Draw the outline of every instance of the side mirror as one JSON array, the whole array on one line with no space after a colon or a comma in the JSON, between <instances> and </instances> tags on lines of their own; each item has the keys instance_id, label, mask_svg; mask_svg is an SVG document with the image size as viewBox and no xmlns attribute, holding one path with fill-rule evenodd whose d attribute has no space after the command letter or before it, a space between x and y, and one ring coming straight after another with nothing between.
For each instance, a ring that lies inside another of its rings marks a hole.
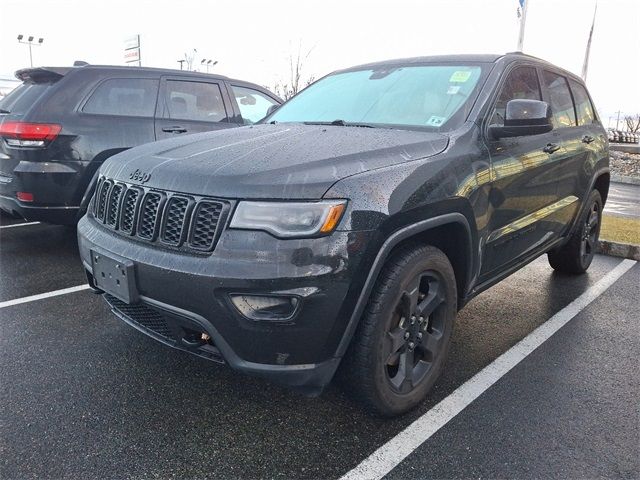
<instances>
[{"instance_id":1,"label":"side mirror","mask_svg":"<svg viewBox=\"0 0 640 480\"><path fill-rule=\"evenodd\" d=\"M496 139L521 136L536 135L546 133L552 130L553 126L551 122L552 115L550 106L546 102L535 100L515 99L507 102L505 115L504 126L494 125L490 125L489 130L492 137Z\"/></svg>"},{"instance_id":2,"label":"side mirror","mask_svg":"<svg viewBox=\"0 0 640 480\"><path fill-rule=\"evenodd\" d=\"M266 116L270 115L277 110L280 106L279 104L274 104L268 108Z\"/></svg>"}]
</instances>

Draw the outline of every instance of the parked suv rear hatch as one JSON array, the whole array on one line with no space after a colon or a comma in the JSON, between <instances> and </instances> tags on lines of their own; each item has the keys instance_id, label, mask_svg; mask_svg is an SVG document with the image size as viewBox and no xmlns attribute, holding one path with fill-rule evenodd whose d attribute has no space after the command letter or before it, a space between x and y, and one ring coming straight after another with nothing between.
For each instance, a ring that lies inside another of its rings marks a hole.
<instances>
[{"instance_id":1,"label":"parked suv rear hatch","mask_svg":"<svg viewBox=\"0 0 640 480\"><path fill-rule=\"evenodd\" d=\"M61 127L53 121L49 123L31 119L33 111L37 109L41 100L71 68L51 68L45 67L23 69L16 72L16 77L23 82L0 101L0 195L12 198L18 196L14 170L23 160L32 161L47 161L49 157L49 150Z\"/></svg>"}]
</instances>

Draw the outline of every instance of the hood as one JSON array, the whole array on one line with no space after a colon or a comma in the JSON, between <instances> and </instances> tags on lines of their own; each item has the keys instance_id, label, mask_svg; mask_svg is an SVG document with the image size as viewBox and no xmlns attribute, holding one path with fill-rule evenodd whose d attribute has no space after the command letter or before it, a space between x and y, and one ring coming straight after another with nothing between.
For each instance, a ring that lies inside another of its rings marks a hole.
<instances>
[{"instance_id":1,"label":"hood","mask_svg":"<svg viewBox=\"0 0 640 480\"><path fill-rule=\"evenodd\" d=\"M226 198L272 198L287 199L320 198L338 180L361 172L423 158L442 152L448 144L448 137L438 133L372 128L291 124L259 125L208 132L153 143L134 148L113 157L102 166L101 173L117 180L170 191Z\"/></svg>"}]
</instances>

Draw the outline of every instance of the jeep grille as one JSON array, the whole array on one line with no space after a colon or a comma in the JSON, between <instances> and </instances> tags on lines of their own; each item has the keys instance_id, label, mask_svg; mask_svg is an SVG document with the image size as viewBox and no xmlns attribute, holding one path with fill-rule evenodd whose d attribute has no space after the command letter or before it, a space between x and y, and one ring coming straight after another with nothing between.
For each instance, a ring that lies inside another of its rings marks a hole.
<instances>
[{"instance_id":1,"label":"jeep grille","mask_svg":"<svg viewBox=\"0 0 640 480\"><path fill-rule=\"evenodd\" d=\"M94 218L103 225L123 235L128 235L147 242L158 242L169 247L208 252L212 251L226 219L230 204L225 201L187 195L130 185L101 177L97 184L92 211Z\"/></svg>"}]
</instances>

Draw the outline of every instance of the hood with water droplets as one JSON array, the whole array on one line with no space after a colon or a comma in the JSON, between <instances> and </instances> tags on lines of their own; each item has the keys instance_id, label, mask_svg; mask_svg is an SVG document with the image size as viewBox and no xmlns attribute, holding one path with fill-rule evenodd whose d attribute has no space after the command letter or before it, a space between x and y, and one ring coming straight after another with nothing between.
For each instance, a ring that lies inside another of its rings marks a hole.
<instances>
[{"instance_id":1,"label":"hood with water droplets","mask_svg":"<svg viewBox=\"0 0 640 480\"><path fill-rule=\"evenodd\" d=\"M437 133L391 129L293 124L276 124L234 128L174 138L137 147L110 158L101 168L101 174L127 183L138 184L144 177L146 186L170 191L227 198L300 199L320 198L338 180L366 171L436 155L447 147L448 137Z\"/></svg>"}]
</instances>

